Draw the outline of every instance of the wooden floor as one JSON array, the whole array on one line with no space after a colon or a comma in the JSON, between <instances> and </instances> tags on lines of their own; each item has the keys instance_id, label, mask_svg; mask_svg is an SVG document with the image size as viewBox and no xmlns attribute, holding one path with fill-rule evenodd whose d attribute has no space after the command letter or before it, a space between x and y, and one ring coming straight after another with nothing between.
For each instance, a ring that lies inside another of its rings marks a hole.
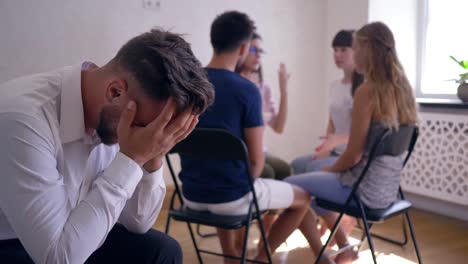
<instances>
[{"instance_id":1,"label":"wooden floor","mask_svg":"<svg viewBox=\"0 0 468 264\"><path fill-rule=\"evenodd\" d=\"M412 210L411 215L423 261L427 264L449 264L468 263L468 223L454 219L418 210ZM274 263L292 263L296 264L307 263L313 263L315 258L301 233L296 230L276 252L273 256ZM396 246L374 238L374 244L378 254L378 262L395 264L418 263L410 240L407 246L403 247ZM198 263L186 224L172 221L170 235L180 242L184 255L184 263ZM375 226L374 232L392 236L397 238L401 236L401 229L400 218L396 217L383 224ZM216 237L202 239L198 237L199 246L215 250L220 248ZM360 258L354 263L372 263L370 252L365 244L360 253ZM249 244L249 254L255 254L255 246L259 236L258 230L254 227ZM166 221L167 212L164 208L154 227L163 232ZM205 263L223 263L219 257L207 255L202 255ZM353 233L354 238L360 237L360 231L356 229ZM203 230L209 232L214 230L204 226Z\"/></svg>"}]
</instances>

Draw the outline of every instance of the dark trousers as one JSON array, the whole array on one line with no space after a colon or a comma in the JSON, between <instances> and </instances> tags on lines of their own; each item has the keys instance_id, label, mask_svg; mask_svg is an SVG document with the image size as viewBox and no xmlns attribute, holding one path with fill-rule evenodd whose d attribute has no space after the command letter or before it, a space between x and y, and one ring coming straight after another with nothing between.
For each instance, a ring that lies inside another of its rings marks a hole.
<instances>
[{"instance_id":1,"label":"dark trousers","mask_svg":"<svg viewBox=\"0 0 468 264\"><path fill-rule=\"evenodd\" d=\"M269 179L282 180L287 177L291 175L291 168L289 164L285 161L276 156L273 155L269 153L265 153L265 164L260 177Z\"/></svg>"},{"instance_id":2,"label":"dark trousers","mask_svg":"<svg viewBox=\"0 0 468 264\"><path fill-rule=\"evenodd\" d=\"M144 234L135 234L130 232L120 224L116 224L107 237L103 245L92 254L85 263L89 264L98 263L140 263L177 264L182 263L182 252L178 242L161 232L152 229ZM25 264L34 263L27 253L18 239L0 241L0 263ZM39 240L38 243L44 243Z\"/></svg>"}]
</instances>

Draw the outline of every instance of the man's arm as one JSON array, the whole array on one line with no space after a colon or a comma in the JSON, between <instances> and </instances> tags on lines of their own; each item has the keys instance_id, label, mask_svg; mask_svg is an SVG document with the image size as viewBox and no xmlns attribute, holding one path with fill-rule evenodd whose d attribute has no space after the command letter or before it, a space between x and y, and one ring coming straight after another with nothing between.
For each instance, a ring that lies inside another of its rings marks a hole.
<instances>
[{"instance_id":1,"label":"man's arm","mask_svg":"<svg viewBox=\"0 0 468 264\"><path fill-rule=\"evenodd\" d=\"M138 160L139 164L143 166L145 173L141 181L137 186L136 190L131 198L127 203L123 211L119 220L126 228L135 233L144 233L149 230L154 223L161 209L166 190L162 174L162 160L165 154L178 142L186 137L194 128L198 122L198 116L192 115L192 109L191 108L173 119L175 108L174 102L170 98L161 114L151 123L144 128L132 127L132 123L136 112L136 106L134 102L129 103L128 107L122 114L118 129L119 137L119 144L122 152L125 153L134 160Z\"/></svg>"},{"instance_id":2,"label":"man's arm","mask_svg":"<svg viewBox=\"0 0 468 264\"><path fill-rule=\"evenodd\" d=\"M166 192L166 188L163 176L163 167L154 172L150 173L145 170L141 180L131 198L127 202L120 216L119 221L122 224L130 231L136 233L146 233L154 224L161 210Z\"/></svg>"},{"instance_id":3,"label":"man's arm","mask_svg":"<svg viewBox=\"0 0 468 264\"><path fill-rule=\"evenodd\" d=\"M250 172L253 177L258 177L260 176L265 164L265 156L263 150L263 137L264 129L263 125L258 127L248 128L244 129L246 145L247 146L250 164Z\"/></svg>"},{"instance_id":4,"label":"man's arm","mask_svg":"<svg viewBox=\"0 0 468 264\"><path fill-rule=\"evenodd\" d=\"M245 106L245 113L243 117L244 131L245 141L248 151L249 158L250 164L250 172L252 176L256 177L260 176L265 164L265 157L263 147L263 138L264 130L262 112L262 99L258 89L254 86L250 87L251 92L248 96L247 103Z\"/></svg>"},{"instance_id":5,"label":"man's arm","mask_svg":"<svg viewBox=\"0 0 468 264\"><path fill-rule=\"evenodd\" d=\"M0 153L0 166L2 173L0 188L0 205L10 224L28 253L36 263L83 263L104 241L107 235L114 225L127 201L132 195L142 176L142 172L139 165L120 152L101 176L96 180L87 196L74 208L75 201L70 201L67 187L64 183L63 176L57 171L56 148L50 129L45 121L21 114L0 114L0 129L2 133L0 140L0 145L3 149Z\"/></svg>"}]
</instances>

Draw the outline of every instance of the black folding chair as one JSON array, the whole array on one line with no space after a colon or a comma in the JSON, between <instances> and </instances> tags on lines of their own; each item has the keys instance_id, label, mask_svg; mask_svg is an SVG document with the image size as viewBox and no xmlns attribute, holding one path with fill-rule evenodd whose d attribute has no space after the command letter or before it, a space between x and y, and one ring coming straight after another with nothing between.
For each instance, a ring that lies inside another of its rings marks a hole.
<instances>
[{"instance_id":1,"label":"black folding chair","mask_svg":"<svg viewBox=\"0 0 468 264\"><path fill-rule=\"evenodd\" d=\"M415 249L418 260L418 264L422 262L409 214L409 210L412 206L410 202L406 200L400 186L399 191L400 198L387 208L383 209L370 209L365 206L360 199L357 191L361 182L367 175L367 171L377 156L388 155L396 156L404 154L407 151L403 164L404 167L411 155L419 133L417 126L413 125L401 125L398 130L386 129L381 132L371 146L367 162L364 167L363 171L354 185L350 194L344 204L333 202L324 197L316 197L316 201L319 206L332 211L340 213L338 218L327 241L320 251L315 263L318 263L336 232L344 214L352 216L363 220L364 233L359 244L361 246L366 236L372 254L373 262L377 264L370 230L373 224L382 222L394 216L404 214L406 218ZM355 246L353 245L341 249L333 254L341 252Z\"/></svg>"},{"instance_id":2,"label":"black folding chair","mask_svg":"<svg viewBox=\"0 0 468 264\"><path fill-rule=\"evenodd\" d=\"M371 233L371 237L379 239L399 246L405 246L408 242L408 237L406 223L406 219L404 214L400 214L401 221L401 226L402 234L403 238L401 240L379 234L372 232ZM363 231L364 231L364 226L360 223L362 222L358 222L357 228ZM402 194L401 188L400 186L399 195L399 199L404 199L401 194Z\"/></svg>"},{"instance_id":3,"label":"black folding chair","mask_svg":"<svg viewBox=\"0 0 468 264\"><path fill-rule=\"evenodd\" d=\"M175 191L171 198L165 234L169 234L170 220L173 219L179 221L186 222L189 230L192 241L196 251L199 262L203 263L200 252L239 260L243 263L250 261L256 263L265 263L246 258L248 238L251 223L254 219L258 221L261 235L268 258L268 263L272 263L271 255L265 233L261 217L262 213L259 209L257 198L253 184L254 181L249 172L249 160L246 146L242 140L222 129L200 128L194 130L187 138L176 145L166 157L167 164L169 168L175 187ZM230 216L213 214L206 211L198 211L192 210L185 206L181 194L181 190L170 160L170 154L180 154L194 159L203 160L243 160L247 165L247 169L246 173L253 198L245 215ZM237 229L245 227L243 248L241 257L224 255L220 253L199 248L196 241L192 228L191 223L225 229ZM180 203L180 207L175 208L174 204L176 195Z\"/></svg>"},{"instance_id":4,"label":"black folding chair","mask_svg":"<svg viewBox=\"0 0 468 264\"><path fill-rule=\"evenodd\" d=\"M214 232L210 233L203 233L201 230L201 225L199 224L197 224L196 232L198 236L199 236L203 238L205 238L217 236L218 235Z\"/></svg>"}]
</instances>

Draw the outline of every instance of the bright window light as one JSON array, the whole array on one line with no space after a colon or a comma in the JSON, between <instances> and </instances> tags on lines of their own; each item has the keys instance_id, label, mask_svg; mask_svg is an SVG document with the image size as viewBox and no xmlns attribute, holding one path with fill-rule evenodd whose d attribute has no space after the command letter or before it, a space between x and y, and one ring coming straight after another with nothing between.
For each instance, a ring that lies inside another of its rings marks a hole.
<instances>
[{"instance_id":1,"label":"bright window light","mask_svg":"<svg viewBox=\"0 0 468 264\"><path fill-rule=\"evenodd\" d=\"M425 47L421 80L421 90L423 94L456 94L458 84L454 81L447 81L457 78L459 73L463 73L463 68L458 65L448 57L451 55L460 60L468 60L468 33L466 32L467 18L466 13L468 9L468 0L427 0L428 4L426 32Z\"/></svg>"}]
</instances>

